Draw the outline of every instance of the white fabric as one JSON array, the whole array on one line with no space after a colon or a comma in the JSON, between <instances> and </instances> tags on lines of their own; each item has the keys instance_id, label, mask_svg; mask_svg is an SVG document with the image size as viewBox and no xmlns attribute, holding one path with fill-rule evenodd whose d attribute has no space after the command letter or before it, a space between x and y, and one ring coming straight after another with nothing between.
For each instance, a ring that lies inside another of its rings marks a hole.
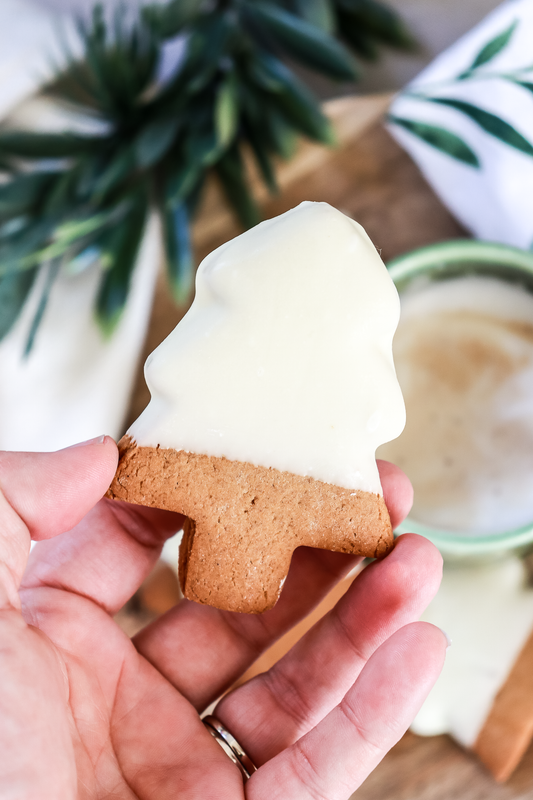
<instances>
[{"instance_id":1,"label":"white fabric","mask_svg":"<svg viewBox=\"0 0 533 800\"><path fill-rule=\"evenodd\" d=\"M82 46L73 20L87 15L96 3L90 0L16 0L0 0L0 120L7 115L22 102L39 90L56 72L65 61L65 42L73 55L81 54ZM174 72L183 54L183 36L164 44L160 71L164 78ZM153 0L126 0L127 8L134 12L136 7ZM103 6L111 11L120 4L120 0L104 0Z\"/></svg>"},{"instance_id":2,"label":"white fabric","mask_svg":"<svg viewBox=\"0 0 533 800\"><path fill-rule=\"evenodd\" d=\"M96 265L79 275L60 275L54 286L32 351L27 359L23 357L29 326L39 298L36 286L15 325L0 345L0 449L42 451L54 450L104 434L111 434L116 440L123 432L123 424L149 320L157 270L161 259L161 234L156 216L152 216L148 224L138 258L127 303L117 328L109 340L104 337L95 322L93 308L101 274Z\"/></svg>"},{"instance_id":3,"label":"white fabric","mask_svg":"<svg viewBox=\"0 0 533 800\"><path fill-rule=\"evenodd\" d=\"M392 133L417 163L428 181L446 205L475 237L529 249L533 243L533 157L501 141L459 110L413 96L416 92L435 98L450 98L468 103L499 117L513 127L533 146L533 92L503 77L510 74L533 85L533 0L507 0L477 26L441 55L395 98L390 109L391 115L412 121L418 121L443 128L461 138L480 160L479 168L460 161L437 149L398 125L391 125ZM470 67L484 46L507 29L516 20L516 26L507 44L490 60L478 67L475 78L458 80L458 76Z\"/></svg>"},{"instance_id":4,"label":"white fabric","mask_svg":"<svg viewBox=\"0 0 533 800\"><path fill-rule=\"evenodd\" d=\"M70 46L76 48L72 21L65 14L55 13L30 0L1 0L0 5L0 118L4 117L13 108L33 93L51 77L58 63L62 63L64 55L61 45L61 39L66 37Z\"/></svg>"},{"instance_id":5,"label":"white fabric","mask_svg":"<svg viewBox=\"0 0 533 800\"><path fill-rule=\"evenodd\" d=\"M473 746L491 708L499 689L506 681L510 671L531 631L533 623L533 593L527 583L527 572L522 561L514 556L482 565L446 565L438 594L421 618L440 627L451 637L452 646L448 652L442 673L412 725L412 730L419 735L437 735L449 733L466 748Z\"/></svg>"},{"instance_id":6,"label":"white fabric","mask_svg":"<svg viewBox=\"0 0 533 800\"><path fill-rule=\"evenodd\" d=\"M157 271L162 255L161 233L156 218L152 217L145 233L126 307L116 330L109 339L104 338L95 321L93 309L101 272L96 265L78 275L62 273L56 281L32 351L28 359L22 356L38 298L38 280L16 324L0 344L0 448L18 450L52 450L106 433L118 438L122 434L124 419L149 320ZM60 64L63 53L61 42L67 36L71 44L77 42L72 21L80 6L72 4L71 13L63 14L27 0L0 0L0 118L10 113L4 124L10 127L44 131L74 130L86 133L103 133L105 126L90 118L74 114L47 99L32 96Z\"/></svg>"}]
</instances>

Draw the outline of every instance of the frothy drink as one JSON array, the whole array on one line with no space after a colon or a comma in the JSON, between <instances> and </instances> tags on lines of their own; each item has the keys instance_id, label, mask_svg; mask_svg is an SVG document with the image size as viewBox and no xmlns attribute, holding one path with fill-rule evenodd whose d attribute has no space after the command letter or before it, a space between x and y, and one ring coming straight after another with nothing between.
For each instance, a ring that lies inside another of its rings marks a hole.
<instances>
[{"instance_id":1,"label":"frothy drink","mask_svg":"<svg viewBox=\"0 0 533 800\"><path fill-rule=\"evenodd\" d=\"M402 296L402 314L394 345L394 357L407 408L407 424L403 434L396 440L380 448L378 456L395 462L407 473L414 485L415 497L411 518L429 526L476 535L506 531L533 522L533 296L520 286L485 276L466 276L410 287Z\"/></svg>"}]
</instances>

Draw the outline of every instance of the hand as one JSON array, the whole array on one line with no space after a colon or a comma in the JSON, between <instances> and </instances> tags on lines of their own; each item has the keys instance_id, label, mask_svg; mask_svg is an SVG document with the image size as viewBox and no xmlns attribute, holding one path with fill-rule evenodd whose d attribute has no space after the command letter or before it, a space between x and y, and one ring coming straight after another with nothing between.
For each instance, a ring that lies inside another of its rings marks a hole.
<instances>
[{"instance_id":1,"label":"hand","mask_svg":"<svg viewBox=\"0 0 533 800\"><path fill-rule=\"evenodd\" d=\"M184 601L130 640L112 618L131 596L157 560L164 540L180 526L177 515L100 499L113 477L118 455L113 440L107 439L49 454L0 453L0 797L4 800L149 800L239 800L347 799L406 729L441 669L446 645L442 631L416 620L435 592L440 579L440 556L428 541L412 535L401 537L389 557L366 568L334 610L308 633L275 667L230 693L218 705L216 713L260 768L244 786L239 772L204 727L197 715L231 686L263 650L309 612L355 562L348 556L304 548L296 551L282 596L276 608L260 616L234 614ZM384 462L380 467L385 496L395 525L406 512L411 498L409 484L399 471ZM31 537L39 541L27 562Z\"/></svg>"}]
</instances>

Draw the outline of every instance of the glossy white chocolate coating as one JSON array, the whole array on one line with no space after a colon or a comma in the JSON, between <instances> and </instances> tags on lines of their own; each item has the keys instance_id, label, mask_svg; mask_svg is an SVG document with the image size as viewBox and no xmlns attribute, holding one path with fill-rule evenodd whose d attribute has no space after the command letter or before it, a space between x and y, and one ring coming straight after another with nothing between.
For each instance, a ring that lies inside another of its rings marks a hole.
<instances>
[{"instance_id":1,"label":"glossy white chocolate coating","mask_svg":"<svg viewBox=\"0 0 533 800\"><path fill-rule=\"evenodd\" d=\"M406 417L392 358L392 339L399 317L399 299L392 281L372 242L360 225L327 204L306 202L285 214L264 222L217 249L203 261L197 273L195 302L182 321L146 361L145 375L153 400L128 432L140 446L162 446L275 468L349 488L382 493L374 457L377 446L400 434Z\"/></svg>"}]
</instances>

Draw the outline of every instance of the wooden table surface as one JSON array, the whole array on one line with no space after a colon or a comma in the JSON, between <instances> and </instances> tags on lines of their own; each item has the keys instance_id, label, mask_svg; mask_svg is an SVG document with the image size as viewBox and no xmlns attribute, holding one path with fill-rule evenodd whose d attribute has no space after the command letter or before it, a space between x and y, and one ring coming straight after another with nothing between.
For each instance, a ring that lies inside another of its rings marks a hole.
<instances>
[{"instance_id":1,"label":"wooden table surface","mask_svg":"<svg viewBox=\"0 0 533 800\"><path fill-rule=\"evenodd\" d=\"M307 199L327 201L363 224L385 260L420 246L443 240L467 235L435 196L409 157L392 139L384 128L381 119L389 100L387 96L346 98L326 104L326 109L334 121L339 139L339 149L331 150L304 143L293 161L280 165L279 174L282 192L272 199L258 186L257 191L265 218L276 215ZM533 747L529 750L516 772L505 785L498 785L478 762L446 736L423 738L408 733L356 793L357 800L512 800L533 797ZM211 185L192 235L198 260L240 231L222 201L216 187ZM185 309L177 309L169 299L161 279L157 289L151 325L145 350L147 354L166 336L179 320ZM129 416L132 421L147 403L148 394L139 371Z\"/></svg>"}]
</instances>

